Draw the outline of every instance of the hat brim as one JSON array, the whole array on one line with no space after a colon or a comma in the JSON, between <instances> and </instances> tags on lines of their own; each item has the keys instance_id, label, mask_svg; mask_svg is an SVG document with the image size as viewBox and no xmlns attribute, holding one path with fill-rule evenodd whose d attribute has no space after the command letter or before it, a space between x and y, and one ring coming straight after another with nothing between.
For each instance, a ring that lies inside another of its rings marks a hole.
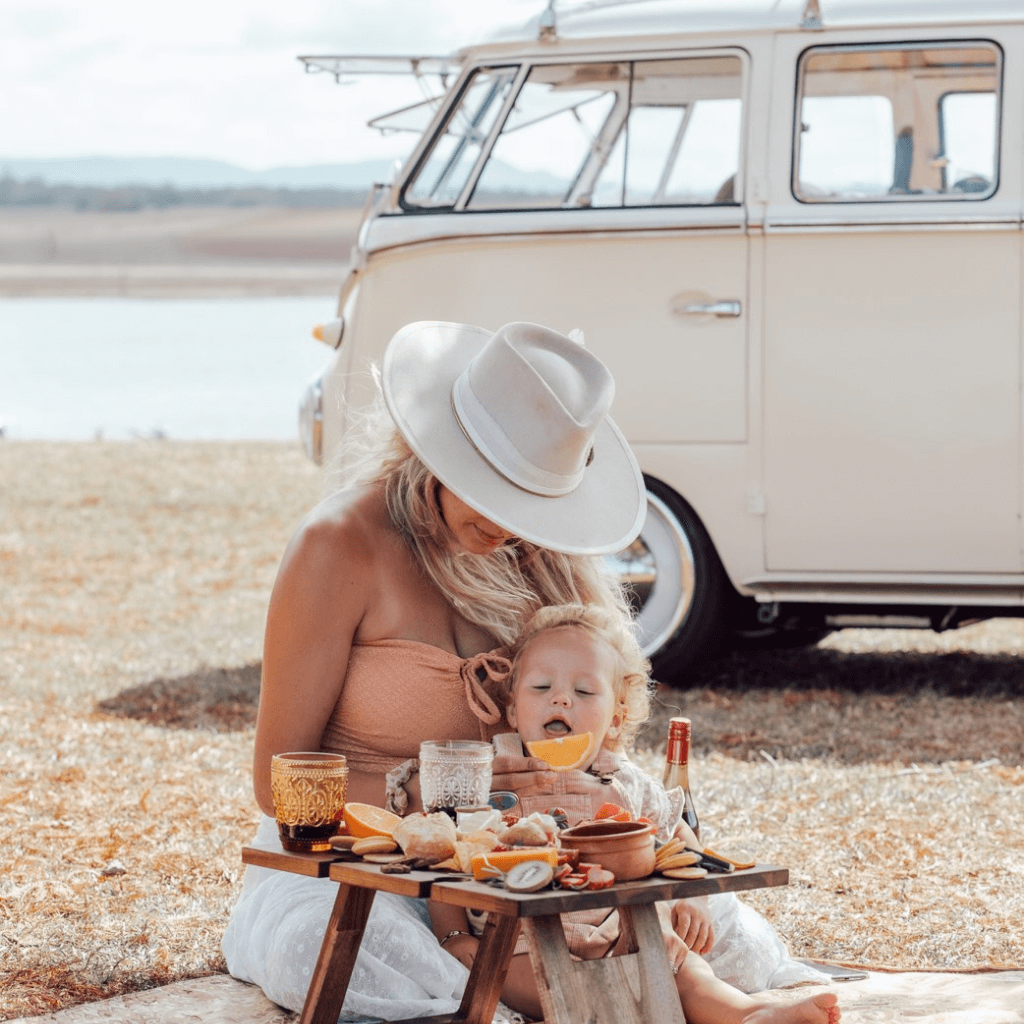
<instances>
[{"instance_id":1,"label":"hat brim","mask_svg":"<svg viewBox=\"0 0 1024 1024\"><path fill-rule=\"evenodd\" d=\"M637 537L646 516L646 494L640 470L626 439L608 416L596 430L592 462L587 466L580 484L570 493L553 498L528 492L499 474L476 449L463 432L452 409L451 390L456 379L494 333L467 325L432 321L410 324L398 332L385 350L382 366L382 387L387 408L408 445L440 482L472 508L515 536L548 549L569 554L599 555L619 551Z\"/></svg>"}]
</instances>

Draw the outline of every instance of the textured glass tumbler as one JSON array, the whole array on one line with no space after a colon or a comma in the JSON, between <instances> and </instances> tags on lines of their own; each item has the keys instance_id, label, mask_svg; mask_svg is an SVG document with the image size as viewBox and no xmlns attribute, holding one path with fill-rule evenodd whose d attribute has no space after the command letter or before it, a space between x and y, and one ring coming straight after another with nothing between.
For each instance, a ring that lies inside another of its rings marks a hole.
<instances>
[{"instance_id":1,"label":"textured glass tumbler","mask_svg":"<svg viewBox=\"0 0 1024 1024\"><path fill-rule=\"evenodd\" d=\"M281 843L285 849L296 852L321 852L331 849L329 839L338 833L343 819L348 772L346 758L342 755L323 752L290 752L272 756L271 781L272 795Z\"/></svg>"},{"instance_id":2,"label":"textured glass tumbler","mask_svg":"<svg viewBox=\"0 0 1024 1024\"><path fill-rule=\"evenodd\" d=\"M493 748L489 742L452 740L448 741L427 741L420 744L419 763L421 794L424 809L429 812L441 810L453 810L457 807L487 805L491 785Z\"/></svg>"}]
</instances>

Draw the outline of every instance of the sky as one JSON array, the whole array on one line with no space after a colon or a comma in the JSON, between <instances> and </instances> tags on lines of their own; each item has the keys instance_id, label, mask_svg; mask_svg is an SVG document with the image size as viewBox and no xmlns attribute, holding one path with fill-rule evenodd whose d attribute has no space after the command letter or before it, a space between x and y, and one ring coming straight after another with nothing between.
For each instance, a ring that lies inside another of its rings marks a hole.
<instances>
[{"instance_id":1,"label":"sky","mask_svg":"<svg viewBox=\"0 0 1024 1024\"><path fill-rule=\"evenodd\" d=\"M384 137L364 125L369 118L422 98L410 79L374 77L339 86L329 74L305 75L297 55L331 53L444 55L505 25L524 23L545 9L546 0L176 0L169 4L147 4L134 0L0 0L0 159L99 156L169 156L218 158L256 171L278 166L344 162L404 156L415 140L412 135Z\"/></svg>"}]
</instances>

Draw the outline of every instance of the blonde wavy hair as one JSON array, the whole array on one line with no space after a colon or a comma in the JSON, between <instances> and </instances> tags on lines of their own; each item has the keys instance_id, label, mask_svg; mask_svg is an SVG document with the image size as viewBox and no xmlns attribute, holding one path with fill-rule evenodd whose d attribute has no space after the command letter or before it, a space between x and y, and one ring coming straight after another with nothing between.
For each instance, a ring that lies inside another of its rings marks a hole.
<instances>
[{"instance_id":1,"label":"blonde wavy hair","mask_svg":"<svg viewBox=\"0 0 1024 1024\"><path fill-rule=\"evenodd\" d=\"M627 632L630 613L622 586L599 557L561 554L517 538L488 555L467 554L452 547L453 535L442 516L438 499L439 481L408 446L378 396L378 401L352 419L333 468L334 482L345 486L383 484L390 519L424 570L457 611L504 646L513 642L530 616L544 606L574 603L600 606L619 619Z\"/></svg>"},{"instance_id":2,"label":"blonde wavy hair","mask_svg":"<svg viewBox=\"0 0 1024 1024\"><path fill-rule=\"evenodd\" d=\"M605 745L616 750L630 750L640 725L649 718L652 689L650 662L643 656L632 630L617 614L599 606L572 603L541 608L528 620L519 636L509 649L512 669L506 682L504 698L506 705L512 701L522 656L531 643L542 633L561 628L579 628L606 643L617 654L617 673L614 682L615 697L625 714L617 736Z\"/></svg>"}]
</instances>

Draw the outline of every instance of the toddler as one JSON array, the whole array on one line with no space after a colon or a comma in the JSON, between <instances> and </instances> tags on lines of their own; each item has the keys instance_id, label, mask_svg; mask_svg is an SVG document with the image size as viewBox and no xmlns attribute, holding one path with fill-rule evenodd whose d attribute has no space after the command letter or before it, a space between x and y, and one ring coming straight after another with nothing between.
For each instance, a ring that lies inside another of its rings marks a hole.
<instances>
[{"instance_id":1,"label":"toddler","mask_svg":"<svg viewBox=\"0 0 1024 1024\"><path fill-rule=\"evenodd\" d=\"M578 605L547 607L535 614L510 650L512 667L507 684L506 720L516 732L497 735L494 741L498 754L524 753L523 743L589 732L595 739L581 770L559 773L543 792L519 793L522 815L558 807L565 811L571 824L593 817L601 803L612 802L655 823L662 839L674 832L696 841L680 818L683 794L678 790L666 792L660 783L621 755L649 713L649 665L639 652L632 634L602 609ZM794 1003L763 1003L715 977L707 963L688 947L690 916L685 900L657 905L667 949L685 1017L694 1024L760 1024L798 1022L834 1024L841 1018L835 994L825 993ZM594 959L614 952L620 936L617 911L582 911L562 916L570 951L582 959ZM430 904L434 926L446 949L469 967L475 955L477 940L462 909ZM506 1004L533 1017L542 1016L534 975L521 938L501 996Z\"/></svg>"}]
</instances>

